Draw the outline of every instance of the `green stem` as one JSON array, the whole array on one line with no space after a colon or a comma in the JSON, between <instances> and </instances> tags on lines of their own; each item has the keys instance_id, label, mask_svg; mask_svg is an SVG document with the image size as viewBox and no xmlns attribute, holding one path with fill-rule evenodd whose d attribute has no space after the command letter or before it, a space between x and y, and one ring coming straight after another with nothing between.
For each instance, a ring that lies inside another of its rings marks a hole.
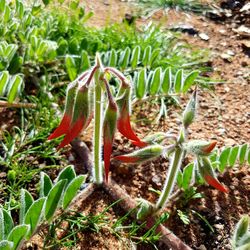
<instances>
[{"instance_id":1,"label":"green stem","mask_svg":"<svg viewBox=\"0 0 250 250\"><path fill-rule=\"evenodd\" d=\"M102 133L101 125L102 123L102 107L103 109L102 100L102 91L101 84L99 78L100 71L98 69L95 74L95 91L94 112L94 171L93 175L95 184L99 184L103 183L103 178L102 157L101 151Z\"/></svg>"},{"instance_id":2,"label":"green stem","mask_svg":"<svg viewBox=\"0 0 250 250\"><path fill-rule=\"evenodd\" d=\"M164 184L164 186L158 201L157 202L155 207L155 211L161 210L165 205L169 197L175 183L176 177L179 169L181 165L184 153L183 152L182 148L178 146L176 149L172 160L169 174Z\"/></svg>"}]
</instances>

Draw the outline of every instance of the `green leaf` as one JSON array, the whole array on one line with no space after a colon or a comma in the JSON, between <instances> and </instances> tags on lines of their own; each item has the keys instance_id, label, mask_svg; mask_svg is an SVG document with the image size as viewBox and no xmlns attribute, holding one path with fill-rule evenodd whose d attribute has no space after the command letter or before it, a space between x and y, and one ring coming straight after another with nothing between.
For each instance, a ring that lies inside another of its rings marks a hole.
<instances>
[{"instance_id":1,"label":"green leaf","mask_svg":"<svg viewBox=\"0 0 250 250\"><path fill-rule=\"evenodd\" d=\"M88 70L91 66L88 54L86 51L82 51L81 54L81 60L80 71L84 71Z\"/></svg>"},{"instance_id":2,"label":"green leaf","mask_svg":"<svg viewBox=\"0 0 250 250\"><path fill-rule=\"evenodd\" d=\"M29 236L30 237L35 231L38 225L42 218L43 214L43 209L46 198L44 197L42 197L37 200L31 205L26 214L24 219L24 223L30 225Z\"/></svg>"},{"instance_id":3,"label":"green leaf","mask_svg":"<svg viewBox=\"0 0 250 250\"><path fill-rule=\"evenodd\" d=\"M181 89L183 85L183 69L179 69L181 70L178 70L175 76L174 87L175 93L180 93Z\"/></svg>"},{"instance_id":4,"label":"green leaf","mask_svg":"<svg viewBox=\"0 0 250 250\"><path fill-rule=\"evenodd\" d=\"M193 163L189 164L183 169L183 181L182 186L184 190L188 189L190 185L191 180L192 180L194 165Z\"/></svg>"},{"instance_id":5,"label":"green leaf","mask_svg":"<svg viewBox=\"0 0 250 250\"><path fill-rule=\"evenodd\" d=\"M7 237L12 229L13 229L14 225L13 219L12 218L9 212L4 209L2 209L4 222L4 239L7 238Z\"/></svg>"},{"instance_id":6,"label":"green leaf","mask_svg":"<svg viewBox=\"0 0 250 250\"><path fill-rule=\"evenodd\" d=\"M234 146L236 147L231 148L229 159L229 164L232 168L233 167L237 159L239 150L239 146Z\"/></svg>"},{"instance_id":7,"label":"green leaf","mask_svg":"<svg viewBox=\"0 0 250 250\"><path fill-rule=\"evenodd\" d=\"M63 193L63 191L67 182L67 180L62 180L58 182L57 182L50 191L47 197L45 207L45 217L47 221L50 221L52 218L58 206Z\"/></svg>"},{"instance_id":8,"label":"green leaf","mask_svg":"<svg viewBox=\"0 0 250 250\"><path fill-rule=\"evenodd\" d=\"M150 86L150 95L154 95L157 94L160 88L161 82L161 73L162 75L161 68L159 67L157 68L156 68L153 74Z\"/></svg>"},{"instance_id":9,"label":"green leaf","mask_svg":"<svg viewBox=\"0 0 250 250\"><path fill-rule=\"evenodd\" d=\"M73 54L78 54L79 46L78 41L74 36L69 42L69 46L68 48L70 53Z\"/></svg>"},{"instance_id":10,"label":"green leaf","mask_svg":"<svg viewBox=\"0 0 250 250\"><path fill-rule=\"evenodd\" d=\"M11 74L15 74L21 71L21 67L23 63L23 57L15 55L13 59L12 59L8 68L9 69L9 73Z\"/></svg>"},{"instance_id":11,"label":"green leaf","mask_svg":"<svg viewBox=\"0 0 250 250\"><path fill-rule=\"evenodd\" d=\"M162 90L164 94L165 92L167 95L170 91L171 87L171 82L172 76L171 69L170 67L166 69L163 74L162 86Z\"/></svg>"},{"instance_id":12,"label":"green leaf","mask_svg":"<svg viewBox=\"0 0 250 250\"><path fill-rule=\"evenodd\" d=\"M31 205L32 205L34 201L32 196L27 190L23 189L21 190L20 205L20 209L19 216L20 224L23 224L24 222L24 218L26 213Z\"/></svg>"},{"instance_id":13,"label":"green leaf","mask_svg":"<svg viewBox=\"0 0 250 250\"><path fill-rule=\"evenodd\" d=\"M128 46L121 54L119 65L120 65L121 69L125 69L128 65L130 57L131 51L131 50Z\"/></svg>"},{"instance_id":14,"label":"green leaf","mask_svg":"<svg viewBox=\"0 0 250 250\"><path fill-rule=\"evenodd\" d=\"M5 8L6 2L6 0L1 0L0 3L0 12L3 12Z\"/></svg>"},{"instance_id":15,"label":"green leaf","mask_svg":"<svg viewBox=\"0 0 250 250\"><path fill-rule=\"evenodd\" d=\"M50 2L50 0L42 0L45 5L47 6Z\"/></svg>"},{"instance_id":16,"label":"green leaf","mask_svg":"<svg viewBox=\"0 0 250 250\"><path fill-rule=\"evenodd\" d=\"M131 65L132 69L135 69L139 63L140 56L141 52L141 50L140 46L136 46L133 50L132 52L131 61Z\"/></svg>"},{"instance_id":17,"label":"green leaf","mask_svg":"<svg viewBox=\"0 0 250 250\"><path fill-rule=\"evenodd\" d=\"M73 179L69 184L64 193L63 202L63 209L66 209L70 203L76 195L76 194L83 182L85 182L86 178L86 176L80 175Z\"/></svg>"},{"instance_id":18,"label":"green leaf","mask_svg":"<svg viewBox=\"0 0 250 250\"><path fill-rule=\"evenodd\" d=\"M22 225L17 225L17 226L13 228L8 237L7 240L12 242L14 243L13 248L14 249L18 249L19 245L20 247L22 242L23 241L28 233L30 226L28 225L24 225L24 224Z\"/></svg>"},{"instance_id":19,"label":"green leaf","mask_svg":"<svg viewBox=\"0 0 250 250\"><path fill-rule=\"evenodd\" d=\"M58 40L58 46L57 51L58 55L65 55L67 51L68 47L68 43L64 38L60 37Z\"/></svg>"},{"instance_id":20,"label":"green leaf","mask_svg":"<svg viewBox=\"0 0 250 250\"><path fill-rule=\"evenodd\" d=\"M69 55L66 55L65 60L66 69L70 79L72 81L76 78L77 74L77 70L74 58Z\"/></svg>"},{"instance_id":21,"label":"green leaf","mask_svg":"<svg viewBox=\"0 0 250 250\"><path fill-rule=\"evenodd\" d=\"M24 15L24 6L22 2L23 1L16 1L17 7L16 5L16 9L19 19L22 19Z\"/></svg>"},{"instance_id":22,"label":"green leaf","mask_svg":"<svg viewBox=\"0 0 250 250\"><path fill-rule=\"evenodd\" d=\"M70 7L72 10L76 10L77 9L79 4L79 0L74 0L70 2Z\"/></svg>"},{"instance_id":23,"label":"green leaf","mask_svg":"<svg viewBox=\"0 0 250 250\"><path fill-rule=\"evenodd\" d=\"M42 172L41 171L40 186L40 197L42 197L47 196L53 185L51 180L49 176L46 173Z\"/></svg>"},{"instance_id":24,"label":"green leaf","mask_svg":"<svg viewBox=\"0 0 250 250\"><path fill-rule=\"evenodd\" d=\"M162 49L155 49L152 53L150 57L149 64L149 66L153 67L151 66L153 66L155 61L159 55L161 50Z\"/></svg>"},{"instance_id":25,"label":"green leaf","mask_svg":"<svg viewBox=\"0 0 250 250\"><path fill-rule=\"evenodd\" d=\"M69 166L68 166L61 171L58 176L56 180L56 182L59 182L61 180L67 180L67 186L76 176L76 174L73 166L71 165Z\"/></svg>"},{"instance_id":26,"label":"green leaf","mask_svg":"<svg viewBox=\"0 0 250 250\"><path fill-rule=\"evenodd\" d=\"M0 249L3 250L13 250L14 248L13 249L14 243L13 242L5 240L1 240L3 241L0 241Z\"/></svg>"},{"instance_id":27,"label":"green leaf","mask_svg":"<svg viewBox=\"0 0 250 250\"><path fill-rule=\"evenodd\" d=\"M149 65L149 61L151 56L152 48L151 46L147 46L144 51L142 62L143 66L145 66Z\"/></svg>"},{"instance_id":28,"label":"green leaf","mask_svg":"<svg viewBox=\"0 0 250 250\"><path fill-rule=\"evenodd\" d=\"M4 95L5 93L5 91L9 81L9 72L7 71L3 71L2 73L1 71L0 80L0 96Z\"/></svg>"},{"instance_id":29,"label":"green leaf","mask_svg":"<svg viewBox=\"0 0 250 250\"><path fill-rule=\"evenodd\" d=\"M179 188L182 188L183 179L183 175L181 170L179 170L177 176L177 184Z\"/></svg>"},{"instance_id":30,"label":"green leaf","mask_svg":"<svg viewBox=\"0 0 250 250\"><path fill-rule=\"evenodd\" d=\"M230 153L230 148L227 148L223 150L220 155L219 159L220 163L219 170L221 172L223 172L228 162L228 158Z\"/></svg>"},{"instance_id":31,"label":"green leaf","mask_svg":"<svg viewBox=\"0 0 250 250\"><path fill-rule=\"evenodd\" d=\"M40 60L41 62L41 60L43 57L43 56L46 52L47 49L48 51L48 46L46 42L42 40L40 40L39 43L39 45L36 51L36 53L38 57Z\"/></svg>"},{"instance_id":32,"label":"green leaf","mask_svg":"<svg viewBox=\"0 0 250 250\"><path fill-rule=\"evenodd\" d=\"M9 44L11 45L8 45L4 52L4 57L7 58L8 62L10 63L14 56L18 48L18 46L14 44Z\"/></svg>"},{"instance_id":33,"label":"green leaf","mask_svg":"<svg viewBox=\"0 0 250 250\"><path fill-rule=\"evenodd\" d=\"M4 235L5 228L4 223L4 218L3 211L0 207L0 240L3 240L5 238Z\"/></svg>"},{"instance_id":34,"label":"green leaf","mask_svg":"<svg viewBox=\"0 0 250 250\"><path fill-rule=\"evenodd\" d=\"M138 99L142 99L145 95L146 91L146 80L147 82L146 75L146 69L144 68L145 69L140 70L137 76L136 88L135 91L136 89L135 93L136 91L136 96Z\"/></svg>"},{"instance_id":35,"label":"green leaf","mask_svg":"<svg viewBox=\"0 0 250 250\"><path fill-rule=\"evenodd\" d=\"M239 222L237 223L235 231L233 237L233 244L236 246L234 247L240 246L238 245L240 240L244 235L248 233L249 226L250 220L249 216L247 215L243 215Z\"/></svg>"},{"instance_id":36,"label":"green leaf","mask_svg":"<svg viewBox=\"0 0 250 250\"><path fill-rule=\"evenodd\" d=\"M250 149L248 152L248 156L247 161L248 159L248 163L250 166Z\"/></svg>"},{"instance_id":37,"label":"green leaf","mask_svg":"<svg viewBox=\"0 0 250 250\"><path fill-rule=\"evenodd\" d=\"M245 159L248 147L248 144L245 144L241 146L239 156L239 162L241 166L245 161L247 159Z\"/></svg>"},{"instance_id":38,"label":"green leaf","mask_svg":"<svg viewBox=\"0 0 250 250\"><path fill-rule=\"evenodd\" d=\"M118 57L116 52L113 48L110 52L110 56L108 65L111 67L115 67L117 63L117 59Z\"/></svg>"},{"instance_id":39,"label":"green leaf","mask_svg":"<svg viewBox=\"0 0 250 250\"><path fill-rule=\"evenodd\" d=\"M186 93L194 83L195 80L198 76L200 72L198 71L191 71L193 72L189 73L189 75L185 78L182 90L183 93Z\"/></svg>"},{"instance_id":40,"label":"green leaf","mask_svg":"<svg viewBox=\"0 0 250 250\"><path fill-rule=\"evenodd\" d=\"M10 18L11 10L9 6L7 4L5 7L4 14L4 18L3 19L6 24L8 22Z\"/></svg>"},{"instance_id":41,"label":"green leaf","mask_svg":"<svg viewBox=\"0 0 250 250\"><path fill-rule=\"evenodd\" d=\"M8 90L9 88L8 95L8 101L9 103L13 103L16 98L18 95L20 93L23 82L23 78L19 75L14 75L16 76L13 76L10 83L9 82Z\"/></svg>"}]
</instances>

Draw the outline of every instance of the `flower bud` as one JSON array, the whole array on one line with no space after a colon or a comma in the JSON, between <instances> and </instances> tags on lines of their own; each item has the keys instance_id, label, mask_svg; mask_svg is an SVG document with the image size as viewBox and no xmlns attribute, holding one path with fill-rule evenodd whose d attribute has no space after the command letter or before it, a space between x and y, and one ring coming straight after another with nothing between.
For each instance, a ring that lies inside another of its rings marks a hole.
<instances>
[{"instance_id":1,"label":"flower bud","mask_svg":"<svg viewBox=\"0 0 250 250\"><path fill-rule=\"evenodd\" d=\"M71 121L69 130L68 130L64 139L58 147L58 149L63 147L69 143L80 133L82 129L87 127L91 120L90 117L91 117L91 113L89 109L89 89L90 88L85 85L84 85L78 89L75 99L74 105L73 116Z\"/></svg>"},{"instance_id":2,"label":"flower bud","mask_svg":"<svg viewBox=\"0 0 250 250\"><path fill-rule=\"evenodd\" d=\"M122 97L117 100L117 104L119 109L118 121L117 122L117 127L120 133L126 137L127 138L133 141L138 142L138 145L144 145L144 143L142 143L140 144L141 141L136 135L132 129L130 121L130 114L129 116L130 110L130 90L128 87L122 96Z\"/></svg>"},{"instance_id":3,"label":"flower bud","mask_svg":"<svg viewBox=\"0 0 250 250\"><path fill-rule=\"evenodd\" d=\"M135 141L132 141L133 144L140 147L144 147L150 145L159 144L163 142L165 140L169 138L171 139L175 139L174 136L169 135L163 132L156 132L158 133L151 134L143 138L144 139L139 142Z\"/></svg>"},{"instance_id":4,"label":"flower bud","mask_svg":"<svg viewBox=\"0 0 250 250\"><path fill-rule=\"evenodd\" d=\"M183 145L185 150L189 153L191 153L198 156L205 156L210 154L215 147L217 143L216 141L206 142L208 141L197 140L193 140Z\"/></svg>"},{"instance_id":5,"label":"flower bud","mask_svg":"<svg viewBox=\"0 0 250 250\"><path fill-rule=\"evenodd\" d=\"M77 81L73 81L68 87L66 93L66 100L64 114L62 119L59 125L55 130L48 138L48 140L50 140L58 137L62 135L66 134L66 133L70 127L70 123L73 115L74 101L75 101L76 91L78 86L78 82Z\"/></svg>"},{"instance_id":6,"label":"flower bud","mask_svg":"<svg viewBox=\"0 0 250 250\"><path fill-rule=\"evenodd\" d=\"M197 107L197 90L195 90L192 95L191 98L188 103L183 113L183 124L185 128L186 128L191 125L195 118L196 111Z\"/></svg>"},{"instance_id":7,"label":"flower bud","mask_svg":"<svg viewBox=\"0 0 250 250\"><path fill-rule=\"evenodd\" d=\"M125 163L135 163L135 164L144 162L150 160L151 160L162 155L163 152L164 154L164 147L160 145L152 145L136 151L126 155L122 155L114 157L114 159L121 161Z\"/></svg>"},{"instance_id":8,"label":"flower bud","mask_svg":"<svg viewBox=\"0 0 250 250\"><path fill-rule=\"evenodd\" d=\"M213 169L211 165L211 163L207 157L203 157L198 160L198 168L200 173L203 178L208 184L212 186L218 190L222 192L228 192L228 189L220 183L216 177Z\"/></svg>"},{"instance_id":9,"label":"flower bud","mask_svg":"<svg viewBox=\"0 0 250 250\"><path fill-rule=\"evenodd\" d=\"M103 149L104 157L105 177L107 183L108 180L108 176L110 164L110 159L112 151L112 146L116 129L117 115L117 107L115 103L110 101L109 102L107 109L105 113L103 127L103 139L104 145Z\"/></svg>"},{"instance_id":10,"label":"flower bud","mask_svg":"<svg viewBox=\"0 0 250 250\"><path fill-rule=\"evenodd\" d=\"M137 212L136 216L138 220L143 220L149 216L151 214L152 214L154 209L153 204L148 201L144 199L141 198L137 200L139 204L138 203L139 207L139 208Z\"/></svg>"}]
</instances>

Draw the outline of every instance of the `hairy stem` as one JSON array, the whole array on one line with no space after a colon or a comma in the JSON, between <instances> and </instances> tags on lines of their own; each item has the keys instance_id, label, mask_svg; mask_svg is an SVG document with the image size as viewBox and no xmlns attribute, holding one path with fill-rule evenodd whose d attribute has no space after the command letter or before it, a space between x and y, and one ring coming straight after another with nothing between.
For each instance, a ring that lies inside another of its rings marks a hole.
<instances>
[{"instance_id":1,"label":"hairy stem","mask_svg":"<svg viewBox=\"0 0 250 250\"><path fill-rule=\"evenodd\" d=\"M0 107L7 108L29 108L33 109L37 108L37 105L33 103L24 103L16 102L10 103L6 101L0 101Z\"/></svg>"},{"instance_id":2,"label":"hairy stem","mask_svg":"<svg viewBox=\"0 0 250 250\"><path fill-rule=\"evenodd\" d=\"M168 200L171 192L175 183L176 177L179 169L182 162L183 156L183 149L178 146L175 151L174 155L172 159L170 170L169 174L164 184L164 186L158 201L157 202L155 208L156 211L158 211L165 207L166 203Z\"/></svg>"},{"instance_id":3,"label":"hairy stem","mask_svg":"<svg viewBox=\"0 0 250 250\"><path fill-rule=\"evenodd\" d=\"M102 102L102 91L101 84L99 78L100 71L98 69L95 74L95 88L94 115L94 174L93 172L94 182L97 184L101 184L103 181L103 177L102 160L101 162L102 156L101 150L102 132L101 126L102 124L102 111L103 107Z\"/></svg>"}]
</instances>

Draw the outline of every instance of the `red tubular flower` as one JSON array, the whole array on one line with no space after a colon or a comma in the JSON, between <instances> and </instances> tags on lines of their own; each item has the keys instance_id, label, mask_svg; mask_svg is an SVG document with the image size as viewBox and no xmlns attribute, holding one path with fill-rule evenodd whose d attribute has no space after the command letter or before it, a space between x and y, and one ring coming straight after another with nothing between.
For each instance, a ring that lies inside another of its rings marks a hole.
<instances>
[{"instance_id":1,"label":"red tubular flower","mask_svg":"<svg viewBox=\"0 0 250 250\"><path fill-rule=\"evenodd\" d=\"M119 110L119 114L117 123L117 127L120 133L126 137L127 138L137 143L138 146L143 147L145 146L145 143L140 140L136 135L132 129L130 121L129 109L130 107L130 90L128 87L121 98L117 100L117 102Z\"/></svg>"},{"instance_id":2,"label":"red tubular flower","mask_svg":"<svg viewBox=\"0 0 250 250\"><path fill-rule=\"evenodd\" d=\"M222 192L229 192L227 188L220 183L216 177L214 171L208 158L207 157L203 157L198 160L198 165L199 171L204 180L210 185L217 189L218 190Z\"/></svg>"},{"instance_id":3,"label":"red tubular flower","mask_svg":"<svg viewBox=\"0 0 250 250\"><path fill-rule=\"evenodd\" d=\"M66 92L66 96L65 109L63 117L59 125L55 130L48 138L48 140L54 139L62 135L67 134L65 133L69 130L73 114L74 104L75 103L76 91L78 87L79 83L85 79L89 73L89 71L85 71L87 72L82 73L75 81L70 84L69 85Z\"/></svg>"},{"instance_id":4,"label":"red tubular flower","mask_svg":"<svg viewBox=\"0 0 250 250\"><path fill-rule=\"evenodd\" d=\"M117 160L118 160L124 163L138 163L140 161L140 157L131 156L127 155L121 155L119 156L115 156L114 159Z\"/></svg>"},{"instance_id":5,"label":"red tubular flower","mask_svg":"<svg viewBox=\"0 0 250 250\"><path fill-rule=\"evenodd\" d=\"M106 111L105 114L103 126L103 135L104 149L103 147L104 155L104 159L105 175L105 179L107 183L108 181L108 176L110 165L110 161L112 150L112 146L116 129L117 115L117 106L115 102L112 101L114 100L110 100Z\"/></svg>"},{"instance_id":6,"label":"red tubular flower","mask_svg":"<svg viewBox=\"0 0 250 250\"><path fill-rule=\"evenodd\" d=\"M122 155L114 157L114 159L121 161L125 163L139 163L147 161L160 156L164 151L164 147L160 145L152 145L150 146L149 146L131 153L126 155Z\"/></svg>"},{"instance_id":7,"label":"red tubular flower","mask_svg":"<svg viewBox=\"0 0 250 250\"><path fill-rule=\"evenodd\" d=\"M85 85L83 85L78 91L76 95L74 106L73 116L71 122L70 127L67 132L65 137L61 143L58 147L58 149L59 149L70 143L75 137L79 135L79 134L83 128L87 127L91 120L91 117L89 109L89 87Z\"/></svg>"},{"instance_id":8,"label":"red tubular flower","mask_svg":"<svg viewBox=\"0 0 250 250\"><path fill-rule=\"evenodd\" d=\"M204 176L204 180L210 185L217 189L218 190L222 192L224 192L228 193L228 189L224 186L215 178L210 175L209 176L208 174Z\"/></svg>"},{"instance_id":9,"label":"red tubular flower","mask_svg":"<svg viewBox=\"0 0 250 250\"><path fill-rule=\"evenodd\" d=\"M203 148L203 152L207 154L211 153L212 151L215 147L217 143L216 141L212 141L209 145Z\"/></svg>"},{"instance_id":10,"label":"red tubular flower","mask_svg":"<svg viewBox=\"0 0 250 250\"><path fill-rule=\"evenodd\" d=\"M68 130L69 129L72 117L74 105L74 102L76 94L76 90L78 86L78 82L76 81L74 82L68 86L67 91L65 109L64 114L62 119L59 125L55 130L48 138L48 140L50 140L58 137L65 134Z\"/></svg>"},{"instance_id":11,"label":"red tubular flower","mask_svg":"<svg viewBox=\"0 0 250 250\"><path fill-rule=\"evenodd\" d=\"M186 151L195 155L201 156L205 156L210 154L215 147L217 143L216 141L206 142L208 141L198 140L192 140L185 144L184 143L184 147Z\"/></svg>"}]
</instances>

